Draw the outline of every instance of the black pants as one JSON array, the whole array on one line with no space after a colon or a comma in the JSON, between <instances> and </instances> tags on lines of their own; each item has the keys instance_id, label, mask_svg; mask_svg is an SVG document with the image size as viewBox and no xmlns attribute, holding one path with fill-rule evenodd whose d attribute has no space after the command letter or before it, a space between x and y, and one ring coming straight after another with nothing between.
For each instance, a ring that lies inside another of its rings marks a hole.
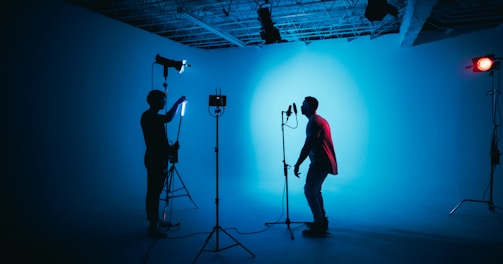
<instances>
[{"instance_id":1,"label":"black pants","mask_svg":"<svg viewBox=\"0 0 503 264\"><path fill-rule=\"evenodd\" d=\"M325 169L320 169L312 165L310 165L306 178L306 182L304 188L304 192L313 216L314 222L318 224L323 222L325 217L325 213L323 197L321 192L322 186L329 172Z\"/></svg>"},{"instance_id":2,"label":"black pants","mask_svg":"<svg viewBox=\"0 0 503 264\"><path fill-rule=\"evenodd\" d=\"M165 170L167 165L167 161L157 158L153 158L146 155L145 158L145 166L147 170L147 183L146 204L146 208L147 220L153 223L157 223L159 218L159 214L160 194L162 193L164 185L166 179L166 175Z\"/></svg>"}]
</instances>

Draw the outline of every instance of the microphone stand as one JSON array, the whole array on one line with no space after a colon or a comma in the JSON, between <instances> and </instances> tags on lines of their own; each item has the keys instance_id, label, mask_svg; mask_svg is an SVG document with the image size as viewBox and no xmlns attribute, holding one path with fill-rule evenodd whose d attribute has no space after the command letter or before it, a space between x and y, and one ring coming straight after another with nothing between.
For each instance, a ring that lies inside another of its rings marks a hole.
<instances>
[{"instance_id":1,"label":"microphone stand","mask_svg":"<svg viewBox=\"0 0 503 264\"><path fill-rule=\"evenodd\" d=\"M292 240L294 239L293 231L292 230L290 225L293 224L305 224L309 222L293 222L290 220L289 209L289 198L288 177L288 169L289 165L286 163L285 152L284 128L286 124L284 121L284 115L282 114L286 113L288 118L291 114L291 109L290 106L287 112L283 111L281 112L282 120L281 128L282 132L283 164L283 170L285 178L286 200L286 218L284 222L266 222L265 225L276 224L286 224Z\"/></svg>"}]
</instances>

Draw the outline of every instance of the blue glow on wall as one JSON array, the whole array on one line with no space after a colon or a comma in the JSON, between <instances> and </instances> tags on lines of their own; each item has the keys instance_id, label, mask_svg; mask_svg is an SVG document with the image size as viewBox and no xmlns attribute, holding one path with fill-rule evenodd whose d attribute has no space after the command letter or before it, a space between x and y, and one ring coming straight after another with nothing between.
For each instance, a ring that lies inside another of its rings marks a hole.
<instances>
[{"instance_id":1,"label":"blue glow on wall","mask_svg":"<svg viewBox=\"0 0 503 264\"><path fill-rule=\"evenodd\" d=\"M288 106L295 102L298 109L298 117L291 115L285 127L285 138L286 160L288 164L294 165L305 138L305 126L308 119L300 113L300 106L305 96L313 96L319 99L320 105L318 112L330 122L340 164L346 181L357 176L361 162L358 157L365 156L366 135L368 131L366 110L357 86L351 75L343 64L328 53L305 50L300 52L292 54L286 59L278 61L275 57L266 59L262 65L269 70L257 77L258 81L250 103L253 110L249 113L251 139L255 147L254 154L259 177L256 182L267 192L277 192L284 181L282 166L282 157L281 112L287 110ZM294 184L291 191L296 194L302 193L302 188ZM347 141L342 139L354 136L358 135L358 141ZM303 164L303 176L305 176L309 162ZM296 182L291 169L289 172L292 183ZM327 185L327 190L337 187L333 185Z\"/></svg>"}]
</instances>

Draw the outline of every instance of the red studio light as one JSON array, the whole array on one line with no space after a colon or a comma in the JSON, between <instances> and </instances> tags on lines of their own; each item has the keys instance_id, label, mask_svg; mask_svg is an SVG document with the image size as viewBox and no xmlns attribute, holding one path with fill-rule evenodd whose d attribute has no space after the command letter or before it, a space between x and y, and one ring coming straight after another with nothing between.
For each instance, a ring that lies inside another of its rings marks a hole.
<instances>
[{"instance_id":1,"label":"red studio light","mask_svg":"<svg viewBox=\"0 0 503 264\"><path fill-rule=\"evenodd\" d=\"M493 69L495 64L495 56L493 55L485 55L487 56L477 57L472 59L473 67L472 65L473 72L483 72L488 71Z\"/></svg>"}]
</instances>

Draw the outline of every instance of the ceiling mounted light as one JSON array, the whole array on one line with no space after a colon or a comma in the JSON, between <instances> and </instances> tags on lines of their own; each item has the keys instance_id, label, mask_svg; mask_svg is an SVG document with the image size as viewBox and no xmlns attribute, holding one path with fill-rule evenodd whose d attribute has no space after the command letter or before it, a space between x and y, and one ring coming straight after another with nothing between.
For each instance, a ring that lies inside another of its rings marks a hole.
<instances>
[{"instance_id":1,"label":"ceiling mounted light","mask_svg":"<svg viewBox=\"0 0 503 264\"><path fill-rule=\"evenodd\" d=\"M385 0L368 0L368 4L365 10L365 17L370 21L378 21L382 20L385 16L389 14L395 17L398 17L398 9L390 4Z\"/></svg>"},{"instance_id":2,"label":"ceiling mounted light","mask_svg":"<svg viewBox=\"0 0 503 264\"><path fill-rule=\"evenodd\" d=\"M269 44L274 43L283 42L280 35L279 30L275 27L271 17L271 14L270 9L261 5L260 9L257 11L261 25L262 25L260 34L263 41L264 39L265 43L265 44Z\"/></svg>"}]
</instances>

